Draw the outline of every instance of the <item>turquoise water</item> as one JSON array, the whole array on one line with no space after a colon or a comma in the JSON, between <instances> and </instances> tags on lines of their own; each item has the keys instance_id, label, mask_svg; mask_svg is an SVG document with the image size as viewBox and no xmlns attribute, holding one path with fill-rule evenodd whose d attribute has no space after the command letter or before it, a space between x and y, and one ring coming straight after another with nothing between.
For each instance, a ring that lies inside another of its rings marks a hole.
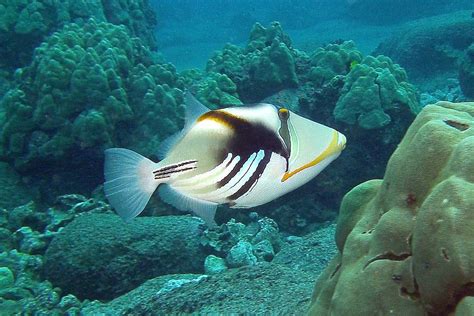
<instances>
[{"instance_id":1,"label":"turquoise water","mask_svg":"<svg viewBox=\"0 0 474 316\"><path fill-rule=\"evenodd\" d=\"M138 315L213 314L274 315L474 315L472 306L474 271L473 231L474 191L472 151L474 147L474 1L419 0L219 1L172 0L36 1L0 1L0 315ZM125 151L104 151L114 147L131 149L141 156ZM168 141L185 127L183 135Z\"/></svg>"}]
</instances>

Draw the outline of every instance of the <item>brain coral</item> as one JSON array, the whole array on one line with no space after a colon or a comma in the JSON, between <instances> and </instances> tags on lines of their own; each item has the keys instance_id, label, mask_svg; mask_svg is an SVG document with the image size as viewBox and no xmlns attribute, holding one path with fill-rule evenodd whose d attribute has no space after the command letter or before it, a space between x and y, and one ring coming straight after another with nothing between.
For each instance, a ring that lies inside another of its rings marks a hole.
<instances>
[{"instance_id":1,"label":"brain coral","mask_svg":"<svg viewBox=\"0 0 474 316\"><path fill-rule=\"evenodd\" d=\"M405 71L398 65L393 63L390 58L380 55L376 57L368 56L359 64L356 64L351 70L347 76L339 99L333 112L335 119L350 124L356 124L365 129L370 129L379 128L385 126L391 122L390 112L396 113L401 111L416 114L419 110L418 96L414 86L407 82L407 76Z\"/></svg>"},{"instance_id":2,"label":"brain coral","mask_svg":"<svg viewBox=\"0 0 474 316\"><path fill-rule=\"evenodd\" d=\"M384 179L365 182L348 193L343 200L337 225L336 242L340 253L336 256L317 282L313 296L310 315L446 315L452 311L457 315L472 315L474 311L472 302L474 294L474 153L474 103L439 103L425 107L413 123L389 161Z\"/></svg>"},{"instance_id":3,"label":"brain coral","mask_svg":"<svg viewBox=\"0 0 474 316\"><path fill-rule=\"evenodd\" d=\"M139 38L131 38L124 27L106 23L97 23L92 19L83 26L69 24L62 30L54 34L35 51L34 59L31 65L16 72L17 85L6 94L2 101L5 112L0 137L0 155L14 162L17 170L27 170L41 162L58 163L74 156L74 151L123 144L131 139L130 135L140 134L140 138L153 143L153 137L161 137L176 129L176 122L180 118L177 106L181 103L183 86L172 65L155 63L153 54L142 43Z\"/></svg>"}]
</instances>

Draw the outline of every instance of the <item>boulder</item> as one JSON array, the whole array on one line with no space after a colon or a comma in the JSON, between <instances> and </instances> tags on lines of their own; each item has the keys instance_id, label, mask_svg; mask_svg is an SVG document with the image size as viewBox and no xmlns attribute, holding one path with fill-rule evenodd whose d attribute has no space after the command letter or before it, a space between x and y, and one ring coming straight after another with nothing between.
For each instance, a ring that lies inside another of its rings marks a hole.
<instances>
[{"instance_id":1,"label":"boulder","mask_svg":"<svg viewBox=\"0 0 474 316\"><path fill-rule=\"evenodd\" d=\"M55 285L61 287L64 292L73 294L80 298L109 300L133 289L147 280L164 274L179 273L202 273L206 256L202 249L199 241L203 223L197 218L184 216L140 217L126 223L117 216L112 214L86 214L77 218L63 229L52 241L45 255L44 275Z\"/></svg>"}]
</instances>

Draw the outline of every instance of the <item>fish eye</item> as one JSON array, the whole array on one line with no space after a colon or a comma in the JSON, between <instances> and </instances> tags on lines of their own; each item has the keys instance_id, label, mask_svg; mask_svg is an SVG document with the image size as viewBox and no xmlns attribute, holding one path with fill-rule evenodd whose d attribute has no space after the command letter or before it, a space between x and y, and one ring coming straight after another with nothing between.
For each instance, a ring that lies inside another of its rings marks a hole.
<instances>
[{"instance_id":1,"label":"fish eye","mask_svg":"<svg viewBox=\"0 0 474 316\"><path fill-rule=\"evenodd\" d=\"M285 121L288 120L289 116L289 112L288 109L284 108L280 108L279 110L278 108L278 114L280 119Z\"/></svg>"}]
</instances>

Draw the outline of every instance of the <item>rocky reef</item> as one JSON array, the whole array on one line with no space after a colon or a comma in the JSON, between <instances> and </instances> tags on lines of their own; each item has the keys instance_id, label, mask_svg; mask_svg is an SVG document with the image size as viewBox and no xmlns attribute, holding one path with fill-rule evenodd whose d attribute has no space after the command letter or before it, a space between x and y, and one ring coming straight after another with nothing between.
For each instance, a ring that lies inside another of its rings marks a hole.
<instances>
[{"instance_id":1,"label":"rocky reef","mask_svg":"<svg viewBox=\"0 0 474 316\"><path fill-rule=\"evenodd\" d=\"M473 176L474 162L472 155L474 148L474 103L458 103L440 102L435 105L426 106L413 123L397 149L391 157L383 180L371 180L356 187L344 197L337 223L336 240L339 252L318 280L314 291L310 314L315 315L343 314L360 315L395 313L407 315L440 314L472 312L471 298L474 294L473 282L474 274L470 258L474 257L474 249L469 241L473 239L474 180Z\"/></svg>"},{"instance_id":2,"label":"rocky reef","mask_svg":"<svg viewBox=\"0 0 474 316\"><path fill-rule=\"evenodd\" d=\"M407 70L409 77L417 83L429 86L443 86L446 81L446 76L456 77L456 71L459 60L464 56L464 52L474 40L474 19L471 18L472 11L461 11L457 12L418 20L410 23L404 27L390 38L381 43L375 51L375 54L382 54L388 56Z\"/></svg>"}]
</instances>

